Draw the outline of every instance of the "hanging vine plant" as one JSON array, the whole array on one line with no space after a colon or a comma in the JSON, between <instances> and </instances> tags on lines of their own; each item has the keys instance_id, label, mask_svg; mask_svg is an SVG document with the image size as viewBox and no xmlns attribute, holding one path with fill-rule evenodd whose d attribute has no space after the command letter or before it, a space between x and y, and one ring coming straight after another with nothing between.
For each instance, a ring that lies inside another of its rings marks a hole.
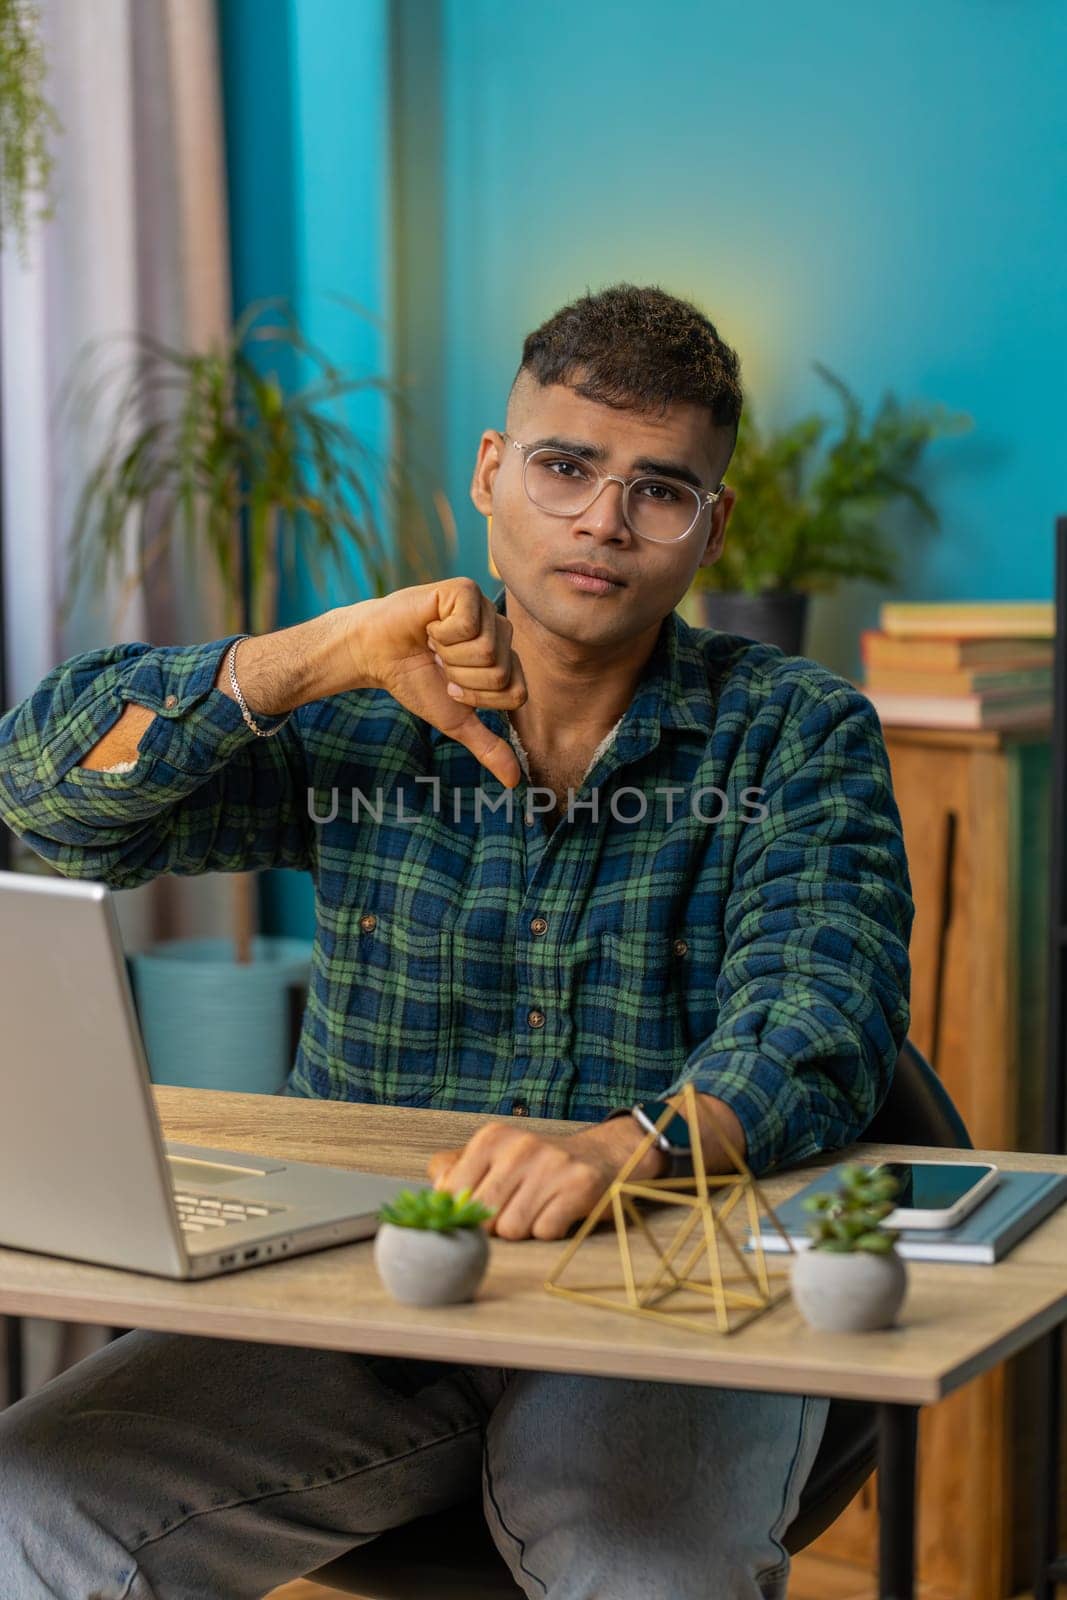
<instances>
[{"instance_id":1,"label":"hanging vine plant","mask_svg":"<svg viewBox=\"0 0 1067 1600\"><path fill-rule=\"evenodd\" d=\"M53 164L49 140L61 131L59 120L45 93L47 62L41 38L39 10L33 0L0 0L0 240L17 239L20 250L25 249L31 198L39 197L38 219L51 216L51 185Z\"/></svg>"}]
</instances>

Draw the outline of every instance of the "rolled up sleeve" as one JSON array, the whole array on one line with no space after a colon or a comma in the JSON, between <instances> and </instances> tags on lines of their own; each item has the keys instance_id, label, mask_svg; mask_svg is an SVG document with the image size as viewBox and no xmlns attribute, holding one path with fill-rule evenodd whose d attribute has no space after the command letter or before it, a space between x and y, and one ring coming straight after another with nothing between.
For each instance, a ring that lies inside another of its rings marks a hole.
<instances>
[{"instance_id":1,"label":"rolled up sleeve","mask_svg":"<svg viewBox=\"0 0 1067 1600\"><path fill-rule=\"evenodd\" d=\"M165 872L241 871L270 866L307 867L310 846L303 753L296 716L272 739L259 738L246 726L238 704L213 686L231 637L192 647L157 647L134 642L84 653L54 668L26 700L0 718L0 815L10 828L65 876L98 878L114 887L132 887ZM126 769L111 772L86 769L78 764L116 721L131 702L156 713L138 744L137 760ZM260 726L269 729L284 719L258 716Z\"/></svg>"}]
</instances>

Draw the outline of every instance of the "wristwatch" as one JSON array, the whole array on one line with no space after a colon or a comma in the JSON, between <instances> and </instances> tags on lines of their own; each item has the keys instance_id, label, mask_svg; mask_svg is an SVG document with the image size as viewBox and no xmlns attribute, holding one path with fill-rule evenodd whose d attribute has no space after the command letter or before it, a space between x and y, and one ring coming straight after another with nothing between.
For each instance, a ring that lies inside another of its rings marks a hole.
<instances>
[{"instance_id":1,"label":"wristwatch","mask_svg":"<svg viewBox=\"0 0 1067 1600\"><path fill-rule=\"evenodd\" d=\"M684 1116L677 1112L668 1100L641 1100L626 1108L621 1108L611 1113L607 1121L618 1116L631 1115L645 1134L655 1133L655 1146L668 1157L668 1168L661 1176L668 1178L692 1177L694 1171L688 1124ZM668 1110L674 1113L660 1130L655 1126Z\"/></svg>"}]
</instances>

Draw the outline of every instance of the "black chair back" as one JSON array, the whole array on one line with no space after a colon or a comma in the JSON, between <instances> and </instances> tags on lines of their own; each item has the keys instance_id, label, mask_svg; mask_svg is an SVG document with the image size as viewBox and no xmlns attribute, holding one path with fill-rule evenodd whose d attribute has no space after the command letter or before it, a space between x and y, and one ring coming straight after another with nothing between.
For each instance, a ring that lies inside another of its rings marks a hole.
<instances>
[{"instance_id":1,"label":"black chair back","mask_svg":"<svg viewBox=\"0 0 1067 1600\"><path fill-rule=\"evenodd\" d=\"M936 1073L911 1041L906 1040L899 1054L893 1080L887 1099L863 1135L864 1142L918 1144L948 1148L974 1148L960 1115Z\"/></svg>"}]
</instances>

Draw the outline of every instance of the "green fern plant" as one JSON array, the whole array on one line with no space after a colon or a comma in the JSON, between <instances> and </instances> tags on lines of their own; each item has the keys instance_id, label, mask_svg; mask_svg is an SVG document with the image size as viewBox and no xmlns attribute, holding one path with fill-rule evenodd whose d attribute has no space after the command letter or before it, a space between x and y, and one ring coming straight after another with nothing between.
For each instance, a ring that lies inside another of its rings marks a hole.
<instances>
[{"instance_id":1,"label":"green fern plant","mask_svg":"<svg viewBox=\"0 0 1067 1600\"><path fill-rule=\"evenodd\" d=\"M698 591L726 591L756 594L768 591L831 592L841 580L863 578L888 584L897 576L897 561L882 525L885 512L895 501L908 500L928 527L939 527L938 513L914 480L927 446L940 436L962 433L973 425L971 417L938 408L904 407L888 393L871 421L865 421L861 404L846 384L826 367L815 362L815 371L833 390L841 405L840 432L831 443L829 418L813 413L776 432L764 432L748 407L741 418L737 446L725 479L737 495L727 531L722 557L712 566L698 569L693 586Z\"/></svg>"},{"instance_id":2,"label":"green fern plant","mask_svg":"<svg viewBox=\"0 0 1067 1600\"><path fill-rule=\"evenodd\" d=\"M472 1192L468 1187L457 1193L427 1187L418 1191L404 1190L399 1192L392 1202L385 1203L379 1210L379 1220L403 1227L444 1232L451 1232L460 1228L474 1228L493 1216L493 1211L471 1198Z\"/></svg>"},{"instance_id":3,"label":"green fern plant","mask_svg":"<svg viewBox=\"0 0 1067 1600\"><path fill-rule=\"evenodd\" d=\"M99 589L109 575L127 573L131 531L137 558L120 597L121 606L175 541L184 541L191 563L205 555L218 572L230 631L265 633L276 627L280 568L293 577L298 551L320 595L329 571L343 572L346 552L357 556L376 597L402 584L432 581L447 571L448 551L417 505L410 477L395 456L382 461L344 418L351 397L369 390L383 394L402 422L407 419L403 397L386 380L342 369L307 339L281 301L258 301L248 308L228 337L209 347L186 351L142 334L94 345L84 352L69 383L65 403L100 441L76 505L70 537L64 613L69 615L83 579ZM394 520L397 545L392 550L384 527Z\"/></svg>"},{"instance_id":4,"label":"green fern plant","mask_svg":"<svg viewBox=\"0 0 1067 1600\"><path fill-rule=\"evenodd\" d=\"M815 1220L807 1225L814 1242L810 1248L839 1253L864 1252L884 1255L894 1248L898 1233L882 1227L882 1220L894 1210L894 1199L899 1189L898 1180L882 1167L867 1169L855 1163L842 1168L838 1189L833 1192L810 1196L802 1202L804 1210L815 1215Z\"/></svg>"}]
</instances>

